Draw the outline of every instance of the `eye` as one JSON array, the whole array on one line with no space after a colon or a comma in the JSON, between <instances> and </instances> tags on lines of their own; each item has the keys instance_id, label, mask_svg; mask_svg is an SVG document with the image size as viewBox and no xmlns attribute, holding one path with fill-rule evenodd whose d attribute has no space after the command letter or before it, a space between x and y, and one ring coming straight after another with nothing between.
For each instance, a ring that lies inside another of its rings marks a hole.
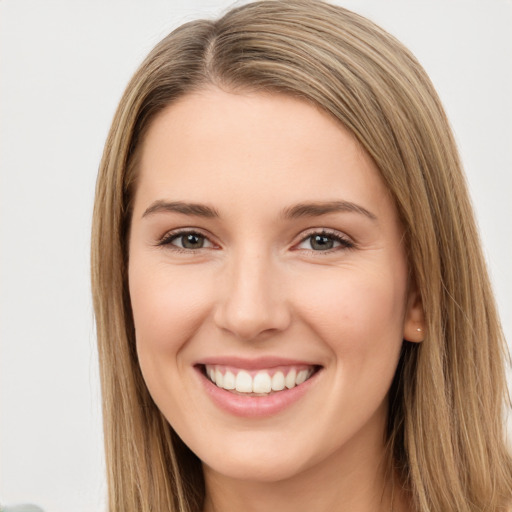
<instances>
[{"instance_id":1,"label":"eye","mask_svg":"<svg viewBox=\"0 0 512 512\"><path fill-rule=\"evenodd\" d=\"M317 251L326 251L335 250L339 248L351 248L355 246L351 241L341 235L341 234L323 231L319 233L313 233L309 235L300 242L297 247L299 249L303 249Z\"/></svg>"},{"instance_id":2,"label":"eye","mask_svg":"<svg viewBox=\"0 0 512 512\"><path fill-rule=\"evenodd\" d=\"M195 231L182 231L178 233L175 232L167 234L158 244L160 246L167 246L169 245L177 247L178 249L191 250L196 250L206 248L210 248L214 246L212 242L205 236Z\"/></svg>"}]
</instances>

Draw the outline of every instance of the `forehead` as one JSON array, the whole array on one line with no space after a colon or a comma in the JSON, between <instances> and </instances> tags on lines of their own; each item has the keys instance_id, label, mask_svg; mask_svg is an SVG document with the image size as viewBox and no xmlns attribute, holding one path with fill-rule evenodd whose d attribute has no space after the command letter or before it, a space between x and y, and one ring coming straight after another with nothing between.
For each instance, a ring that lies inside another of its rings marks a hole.
<instances>
[{"instance_id":1,"label":"forehead","mask_svg":"<svg viewBox=\"0 0 512 512\"><path fill-rule=\"evenodd\" d=\"M140 149L138 188L136 197L146 202L170 195L172 199L185 199L200 202L220 201L227 205L241 200L248 208L253 201L264 201L269 205L310 200L347 200L374 205L389 200L389 195L371 158L350 133L329 115L307 102L281 94L236 94L212 88L187 95L160 112L149 127Z\"/></svg>"}]
</instances>

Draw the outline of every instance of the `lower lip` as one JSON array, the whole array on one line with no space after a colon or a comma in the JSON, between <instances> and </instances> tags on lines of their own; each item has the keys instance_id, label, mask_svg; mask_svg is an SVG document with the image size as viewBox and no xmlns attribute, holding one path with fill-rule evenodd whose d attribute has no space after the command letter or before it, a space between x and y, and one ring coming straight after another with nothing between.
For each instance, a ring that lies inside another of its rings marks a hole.
<instances>
[{"instance_id":1,"label":"lower lip","mask_svg":"<svg viewBox=\"0 0 512 512\"><path fill-rule=\"evenodd\" d=\"M202 383L207 393L215 404L225 411L233 415L241 417L252 418L266 417L277 414L286 409L298 401L309 391L316 381L320 371L315 372L307 381L291 389L287 389L264 396L239 395L218 387L209 380L204 374L201 368L196 368L201 378Z\"/></svg>"}]
</instances>

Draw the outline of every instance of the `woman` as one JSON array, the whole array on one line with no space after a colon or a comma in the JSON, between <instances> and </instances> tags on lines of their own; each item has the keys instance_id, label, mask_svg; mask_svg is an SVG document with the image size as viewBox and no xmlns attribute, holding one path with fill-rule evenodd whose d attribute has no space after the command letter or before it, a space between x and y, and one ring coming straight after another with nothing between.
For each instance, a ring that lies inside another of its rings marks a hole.
<instances>
[{"instance_id":1,"label":"woman","mask_svg":"<svg viewBox=\"0 0 512 512\"><path fill-rule=\"evenodd\" d=\"M155 47L132 79L122 99L109 134L98 179L93 232L92 270L103 392L110 510L183 511L247 509L445 511L507 510L511 500L511 461L504 442L502 418L505 395L504 343L453 138L439 100L422 68L402 45L366 19L330 4L302 0L257 2L232 10L217 22L197 21L180 27Z\"/></svg>"}]
</instances>

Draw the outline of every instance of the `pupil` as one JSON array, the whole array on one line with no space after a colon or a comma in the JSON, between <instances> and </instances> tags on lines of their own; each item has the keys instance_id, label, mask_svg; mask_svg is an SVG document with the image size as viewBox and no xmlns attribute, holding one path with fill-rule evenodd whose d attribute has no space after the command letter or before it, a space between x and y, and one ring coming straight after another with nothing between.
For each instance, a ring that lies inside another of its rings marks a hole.
<instances>
[{"instance_id":1,"label":"pupil","mask_svg":"<svg viewBox=\"0 0 512 512\"><path fill-rule=\"evenodd\" d=\"M332 248L333 246L333 240L329 237L322 235L316 235L312 237L311 245L313 249L318 250L327 250Z\"/></svg>"},{"instance_id":2,"label":"pupil","mask_svg":"<svg viewBox=\"0 0 512 512\"><path fill-rule=\"evenodd\" d=\"M184 248L194 249L195 248L200 248L202 247L204 242L204 238L202 236L195 234L187 234L182 237L182 244Z\"/></svg>"}]
</instances>

